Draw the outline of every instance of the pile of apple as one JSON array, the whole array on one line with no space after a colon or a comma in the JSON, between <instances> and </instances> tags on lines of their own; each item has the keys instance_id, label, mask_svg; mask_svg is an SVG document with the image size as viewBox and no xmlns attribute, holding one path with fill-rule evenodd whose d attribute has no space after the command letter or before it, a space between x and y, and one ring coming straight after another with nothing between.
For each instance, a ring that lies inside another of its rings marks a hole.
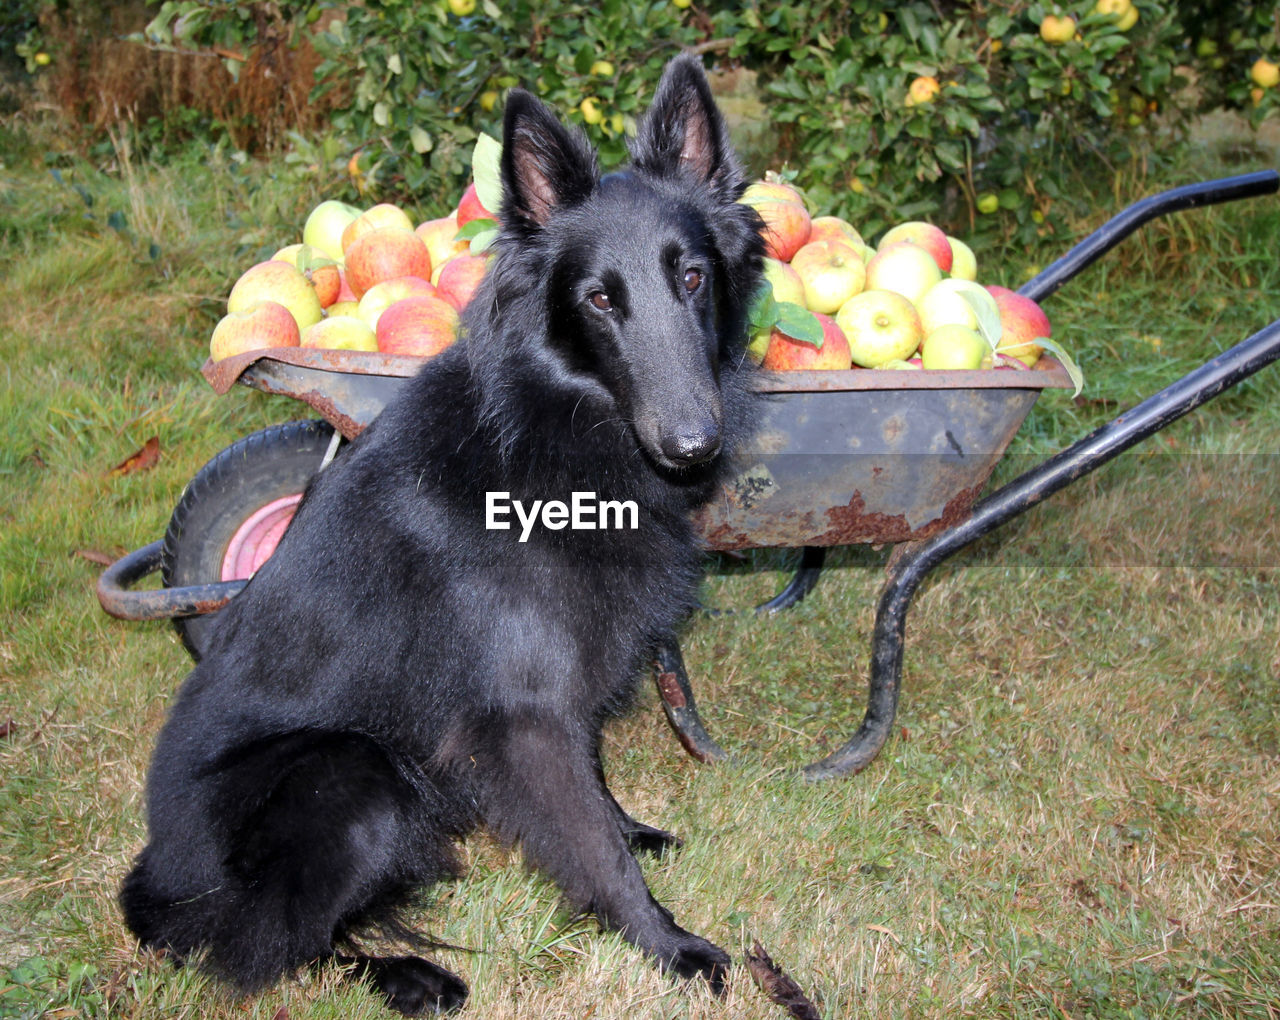
<instances>
[{"instance_id":1,"label":"pile of apple","mask_svg":"<svg viewBox=\"0 0 1280 1020\"><path fill-rule=\"evenodd\" d=\"M396 205L383 202L365 210L334 200L323 201L307 216L300 243L290 244L243 273L230 289L226 314L213 330L209 350L214 361L250 350L297 346L430 356L455 342L460 311L474 292L486 270L487 256L472 253L471 231L458 233L474 221L492 221L495 215L483 206L472 182L451 214L415 226L408 214Z\"/></svg>"},{"instance_id":2,"label":"pile of apple","mask_svg":"<svg viewBox=\"0 0 1280 1020\"><path fill-rule=\"evenodd\" d=\"M768 370L872 368L905 369L1028 368L1038 360L1051 334L1047 316L1034 301L1005 288L977 284L977 262L971 248L929 223L914 221L895 225L871 248L850 223L833 216L811 217L799 192L782 180L768 179L750 184L741 201L754 207L764 220L766 248L765 277L772 289L774 314L757 323L750 353Z\"/></svg>"}]
</instances>

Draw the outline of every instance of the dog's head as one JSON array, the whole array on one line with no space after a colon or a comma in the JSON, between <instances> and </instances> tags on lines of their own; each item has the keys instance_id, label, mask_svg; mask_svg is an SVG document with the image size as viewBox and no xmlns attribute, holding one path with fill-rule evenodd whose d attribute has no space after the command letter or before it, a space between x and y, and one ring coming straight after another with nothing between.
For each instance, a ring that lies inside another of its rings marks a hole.
<instances>
[{"instance_id":1,"label":"dog's head","mask_svg":"<svg viewBox=\"0 0 1280 1020\"><path fill-rule=\"evenodd\" d=\"M535 285L547 329L537 355L556 380L581 396L576 426L587 430L606 420L627 421L644 452L664 470L683 469L715 459L722 448L725 427L724 372L737 372L744 358L746 307L759 278L762 249L756 212L736 202L746 185L699 61L687 54L670 62L633 142L631 167L601 179L593 152L582 137L565 129L547 108L527 92L512 91L506 105L502 163L503 197L501 255L509 272Z\"/></svg>"}]
</instances>

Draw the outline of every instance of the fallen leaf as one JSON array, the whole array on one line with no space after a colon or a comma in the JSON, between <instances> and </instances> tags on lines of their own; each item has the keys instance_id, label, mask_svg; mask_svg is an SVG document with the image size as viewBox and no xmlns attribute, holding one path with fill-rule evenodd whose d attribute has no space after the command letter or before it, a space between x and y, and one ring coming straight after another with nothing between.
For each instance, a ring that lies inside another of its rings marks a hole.
<instances>
[{"instance_id":1,"label":"fallen leaf","mask_svg":"<svg viewBox=\"0 0 1280 1020\"><path fill-rule=\"evenodd\" d=\"M112 469L108 474L112 476L126 475L151 469L158 463L160 455L160 446L158 438L153 436L147 440L141 449Z\"/></svg>"},{"instance_id":2,"label":"fallen leaf","mask_svg":"<svg viewBox=\"0 0 1280 1020\"><path fill-rule=\"evenodd\" d=\"M6 739L13 735L18 726L13 719L8 719L0 723L0 739Z\"/></svg>"},{"instance_id":3,"label":"fallen leaf","mask_svg":"<svg viewBox=\"0 0 1280 1020\"><path fill-rule=\"evenodd\" d=\"M786 1009L795 1020L821 1020L820 1014L795 981L776 965L757 941L746 955L746 963L755 983L772 1001Z\"/></svg>"},{"instance_id":4,"label":"fallen leaf","mask_svg":"<svg viewBox=\"0 0 1280 1020\"><path fill-rule=\"evenodd\" d=\"M79 549L74 551L73 555L84 559L92 563L106 567L111 565L115 562L116 557L103 551L92 549Z\"/></svg>"}]
</instances>

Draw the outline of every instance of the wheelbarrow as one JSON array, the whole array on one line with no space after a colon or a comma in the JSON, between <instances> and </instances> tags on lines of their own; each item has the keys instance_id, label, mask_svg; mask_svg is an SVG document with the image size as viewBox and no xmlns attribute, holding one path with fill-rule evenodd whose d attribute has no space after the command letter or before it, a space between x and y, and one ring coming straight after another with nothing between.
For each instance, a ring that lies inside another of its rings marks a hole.
<instances>
[{"instance_id":1,"label":"wheelbarrow","mask_svg":"<svg viewBox=\"0 0 1280 1020\"><path fill-rule=\"evenodd\" d=\"M1047 355L1031 370L762 372L757 385L765 399L764 423L721 495L695 521L709 549L719 551L774 547L800 549L800 563L787 587L756 611L779 611L798 603L817 583L830 546L860 543L895 545L877 608L872 642L867 710L860 728L833 753L803 769L808 779L853 775L873 761L891 733L899 699L906 615L922 579L942 561L1280 357L1280 325L1278 320L983 499L978 498L997 463L1043 389L1071 385L1064 367ZM407 356L291 348L251 352L203 366L202 373L221 394L237 383L303 401L322 420L291 422L243 438L214 457L185 488L163 539L123 556L102 573L96 591L106 613L129 621L172 618L189 652L198 659L213 614L235 596L275 547L309 479L372 420L423 362ZM1120 213L1023 286L1019 293L1041 301L1151 219L1166 213L1280 191L1280 173L1266 171L1179 187L1140 201ZM667 718L687 752L702 762L726 757L702 723L678 644L674 638L656 650L653 673ZM163 588L136 589L137 583L160 571Z\"/></svg>"}]
</instances>

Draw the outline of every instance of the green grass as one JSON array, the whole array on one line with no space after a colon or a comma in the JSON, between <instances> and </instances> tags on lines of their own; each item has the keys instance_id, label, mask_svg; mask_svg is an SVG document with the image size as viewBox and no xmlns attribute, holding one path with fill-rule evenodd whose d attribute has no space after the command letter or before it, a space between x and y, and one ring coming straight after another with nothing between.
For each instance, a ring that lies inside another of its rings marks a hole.
<instances>
[{"instance_id":1,"label":"green grass","mask_svg":"<svg viewBox=\"0 0 1280 1020\"><path fill-rule=\"evenodd\" d=\"M693 621L684 648L707 724L733 761L708 769L682 755L650 693L607 736L607 765L619 797L640 817L680 832L683 851L644 866L656 894L686 924L741 956L757 937L831 1017L1277 1017L1280 1003L1280 572L1277 568L1280 368L1272 367L938 568L917 596L909 619L901 711L889 746L864 774L836 783L805 785L794 770L837 746L861 720L872 616L888 550L836 549L818 590L792 613L703 617ZM241 1003L199 977L137 953L112 898L143 837L141 784L151 743L188 661L168 625L113 622L96 606L93 552L115 554L158 538L184 484L208 457L247 432L300 413L300 406L241 390L216 398L196 375L221 299L238 269L289 240L315 195L274 168L194 152L170 165L95 167L56 151L56 134L18 124L3 127L5 164L0 173L0 260L6 267L6 313L0 324L0 723L12 720L0 756L0 1016L107 1017L386 1017L381 1005L323 971ZM1007 479L1280 315L1280 203L1272 199L1180 215L1148 228L1046 302L1057 336L1079 357L1090 382L1081 402L1056 392L1040 400L999 471ZM564 912L555 890L484 836L465 844L466 875L422 908L421 926L460 950L440 954L472 985L471 1015L486 1017L779 1017L738 967L723 1001L668 983L625 945ZM1107 183L1097 205L1108 212L1158 187L1280 163L1275 147L1242 156L1229 133L1164 175ZM745 608L773 594L787 579L787 556L762 552L713 562L705 597L716 606ZM123 476L109 472L154 435L163 453L154 470ZM1010 283L1060 250L1004 254L999 277Z\"/></svg>"}]
</instances>

